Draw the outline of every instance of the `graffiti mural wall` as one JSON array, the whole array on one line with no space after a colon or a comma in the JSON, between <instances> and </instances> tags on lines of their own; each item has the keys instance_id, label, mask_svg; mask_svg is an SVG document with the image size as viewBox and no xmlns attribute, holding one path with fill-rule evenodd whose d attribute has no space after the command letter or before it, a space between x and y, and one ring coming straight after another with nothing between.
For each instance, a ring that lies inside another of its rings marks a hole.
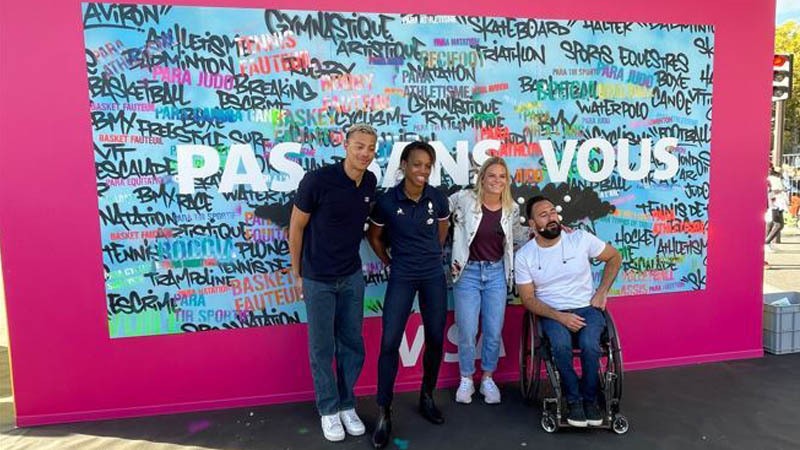
<instances>
[{"instance_id":1,"label":"graffiti mural wall","mask_svg":"<svg viewBox=\"0 0 800 450\"><path fill-rule=\"evenodd\" d=\"M110 336L121 337L305 323L305 310L288 270L287 227L294 189L306 172L343 159L342 140L350 123L370 122L379 131L378 154L372 168L382 190L398 182L399 153L406 141L429 140L437 151L437 165L430 183L449 193L470 186L476 167L490 155L502 155L510 165L514 198L522 201L539 192L551 197L561 209L564 223L593 232L620 250L625 262L611 294L621 296L705 289L714 36L712 26L510 18L127 5L83 3L85 47ZM364 242L361 253L367 285L365 315L380 316L387 271Z\"/></svg>"}]
</instances>

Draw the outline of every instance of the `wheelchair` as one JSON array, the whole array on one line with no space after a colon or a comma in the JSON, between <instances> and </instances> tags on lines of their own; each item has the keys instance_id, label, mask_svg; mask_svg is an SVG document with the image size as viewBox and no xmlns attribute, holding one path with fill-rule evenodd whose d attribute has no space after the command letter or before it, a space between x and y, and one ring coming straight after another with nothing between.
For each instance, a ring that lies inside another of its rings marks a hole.
<instances>
[{"instance_id":1,"label":"wheelchair","mask_svg":"<svg viewBox=\"0 0 800 450\"><path fill-rule=\"evenodd\" d=\"M566 420L566 400L562 392L561 378L558 372L546 337L542 331L540 322L531 311L526 311L523 317L520 353L520 385L523 397L528 405L537 404L541 398L542 411L541 426L546 432L553 433L564 427L571 427ZM608 311L602 311L607 325L601 337L600 385L598 391L598 402L600 410L604 413L602 425L588 427L609 429L620 435L628 432L629 426L627 418L619 412L623 382L623 366L622 353L616 327ZM573 339L573 358L579 357L580 351L577 347L577 341ZM545 371L547 383L543 383L542 374L543 367Z\"/></svg>"}]
</instances>

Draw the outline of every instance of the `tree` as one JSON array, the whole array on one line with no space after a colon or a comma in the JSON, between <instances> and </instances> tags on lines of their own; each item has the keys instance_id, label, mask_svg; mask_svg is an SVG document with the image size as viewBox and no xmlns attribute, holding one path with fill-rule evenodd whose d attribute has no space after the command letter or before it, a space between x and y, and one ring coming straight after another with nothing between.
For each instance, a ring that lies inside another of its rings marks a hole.
<instances>
[{"instance_id":1,"label":"tree","mask_svg":"<svg viewBox=\"0 0 800 450\"><path fill-rule=\"evenodd\" d=\"M795 152L795 150L800 144L800 24L794 21L789 20L780 25L776 28L775 39L775 53L780 54L790 54L795 55L795 60L793 65L792 84L792 91L790 99L786 101L785 110L784 137L784 152L787 153Z\"/></svg>"}]
</instances>

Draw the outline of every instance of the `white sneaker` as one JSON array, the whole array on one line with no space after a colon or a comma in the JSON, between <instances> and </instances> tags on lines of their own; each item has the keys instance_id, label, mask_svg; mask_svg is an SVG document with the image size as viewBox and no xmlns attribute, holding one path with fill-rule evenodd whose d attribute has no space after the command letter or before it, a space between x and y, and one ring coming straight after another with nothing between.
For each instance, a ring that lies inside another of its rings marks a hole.
<instances>
[{"instance_id":1,"label":"white sneaker","mask_svg":"<svg viewBox=\"0 0 800 450\"><path fill-rule=\"evenodd\" d=\"M473 381L471 377L461 377L460 383L458 389L456 393L456 402L466 404L472 403L472 396L475 392L474 385Z\"/></svg>"},{"instance_id":2,"label":"white sneaker","mask_svg":"<svg viewBox=\"0 0 800 450\"><path fill-rule=\"evenodd\" d=\"M354 409L349 409L339 412L339 417L347 433L353 436L359 436L364 434L366 430L365 426L356 413Z\"/></svg>"},{"instance_id":3,"label":"white sneaker","mask_svg":"<svg viewBox=\"0 0 800 450\"><path fill-rule=\"evenodd\" d=\"M335 442L344 440L345 436L345 432L338 414L332 414L330 415L325 415L321 416L321 426L324 436L327 440Z\"/></svg>"},{"instance_id":4,"label":"white sneaker","mask_svg":"<svg viewBox=\"0 0 800 450\"><path fill-rule=\"evenodd\" d=\"M480 388L480 392L484 397L484 401L488 404L499 404L501 401L501 395L499 389L491 377L487 377L482 379Z\"/></svg>"}]
</instances>

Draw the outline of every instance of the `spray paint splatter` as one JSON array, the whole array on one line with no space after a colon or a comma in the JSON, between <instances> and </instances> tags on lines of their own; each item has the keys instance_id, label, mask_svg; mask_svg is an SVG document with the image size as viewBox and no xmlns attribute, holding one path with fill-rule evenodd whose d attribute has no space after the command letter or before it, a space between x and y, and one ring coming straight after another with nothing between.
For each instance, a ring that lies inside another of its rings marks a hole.
<instances>
[{"instance_id":1,"label":"spray paint splatter","mask_svg":"<svg viewBox=\"0 0 800 450\"><path fill-rule=\"evenodd\" d=\"M409 446L409 440L405 440L397 438L394 438L393 443L397 446L399 450L407 450Z\"/></svg>"},{"instance_id":2,"label":"spray paint splatter","mask_svg":"<svg viewBox=\"0 0 800 450\"><path fill-rule=\"evenodd\" d=\"M194 434L206 429L210 426L210 422L207 420L199 420L201 421L196 421L189 424L188 429L188 430L190 434Z\"/></svg>"}]
</instances>

